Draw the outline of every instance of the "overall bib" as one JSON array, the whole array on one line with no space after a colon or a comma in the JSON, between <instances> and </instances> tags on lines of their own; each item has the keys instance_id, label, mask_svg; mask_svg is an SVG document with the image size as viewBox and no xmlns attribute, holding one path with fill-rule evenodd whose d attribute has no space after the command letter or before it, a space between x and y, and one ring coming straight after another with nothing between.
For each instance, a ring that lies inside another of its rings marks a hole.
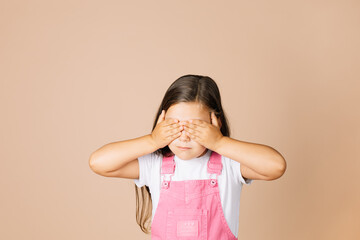
<instances>
[{"instance_id":1,"label":"overall bib","mask_svg":"<svg viewBox=\"0 0 360 240\"><path fill-rule=\"evenodd\" d=\"M171 181L171 177L174 174L175 168L174 156L167 157L163 157L161 169L161 186L159 202L151 226L151 240L235 240L237 239L231 231L226 221L222 207L219 192L217 176L221 174L222 168L221 155L213 151L207 164L207 172L215 177L210 179L198 180ZM170 179L166 179L167 175Z\"/></svg>"}]
</instances>

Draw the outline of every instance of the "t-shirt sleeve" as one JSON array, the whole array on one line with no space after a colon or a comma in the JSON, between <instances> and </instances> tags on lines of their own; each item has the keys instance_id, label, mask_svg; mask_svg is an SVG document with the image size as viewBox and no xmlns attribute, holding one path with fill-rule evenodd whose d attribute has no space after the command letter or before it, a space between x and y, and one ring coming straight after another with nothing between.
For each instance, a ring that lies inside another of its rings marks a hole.
<instances>
[{"instance_id":1,"label":"t-shirt sleeve","mask_svg":"<svg viewBox=\"0 0 360 240\"><path fill-rule=\"evenodd\" d=\"M253 180L251 179L247 179L245 180L241 173L241 164L238 162L234 160L231 160L231 163L233 170L234 175L236 176L238 181L239 181L243 184L249 185L250 184L251 184Z\"/></svg>"},{"instance_id":2,"label":"t-shirt sleeve","mask_svg":"<svg viewBox=\"0 0 360 240\"><path fill-rule=\"evenodd\" d=\"M239 162L239 169L238 167L239 171L240 181L244 184L250 185L252 183L253 179L248 179L244 180L246 179L242 176L241 171L241 165Z\"/></svg>"},{"instance_id":3,"label":"t-shirt sleeve","mask_svg":"<svg viewBox=\"0 0 360 240\"><path fill-rule=\"evenodd\" d=\"M139 187L145 186L143 185L149 186L150 182L150 176L152 171L153 163L155 157L154 153L149 153L149 154L138 157L139 167L139 179L134 179L134 183Z\"/></svg>"}]
</instances>

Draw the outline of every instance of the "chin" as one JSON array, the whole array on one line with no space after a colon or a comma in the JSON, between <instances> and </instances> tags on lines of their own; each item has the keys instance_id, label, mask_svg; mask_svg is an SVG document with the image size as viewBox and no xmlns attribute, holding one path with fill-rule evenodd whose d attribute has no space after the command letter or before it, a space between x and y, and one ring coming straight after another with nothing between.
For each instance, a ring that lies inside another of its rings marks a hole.
<instances>
[{"instance_id":1,"label":"chin","mask_svg":"<svg viewBox=\"0 0 360 240\"><path fill-rule=\"evenodd\" d=\"M194 154L185 153L187 152L177 151L172 151L176 156L183 160L188 160L193 158L194 157L190 156Z\"/></svg>"},{"instance_id":2,"label":"chin","mask_svg":"<svg viewBox=\"0 0 360 240\"><path fill-rule=\"evenodd\" d=\"M175 152L175 155L181 159L184 160L190 160L194 158L197 158L200 154L201 156L201 152L197 154L192 153L188 152L190 153L182 152Z\"/></svg>"},{"instance_id":3,"label":"chin","mask_svg":"<svg viewBox=\"0 0 360 240\"><path fill-rule=\"evenodd\" d=\"M189 160L193 158L194 157L184 157L181 155L176 154L178 155L176 156L183 160Z\"/></svg>"},{"instance_id":4,"label":"chin","mask_svg":"<svg viewBox=\"0 0 360 240\"><path fill-rule=\"evenodd\" d=\"M176 145L174 146L169 146L170 150L177 156L181 159L184 160L188 160L199 157L206 149L207 148L201 149L200 149L196 147L192 146L191 149L183 151L184 150L179 150L178 146ZM179 146L184 146L186 145L179 144Z\"/></svg>"}]
</instances>

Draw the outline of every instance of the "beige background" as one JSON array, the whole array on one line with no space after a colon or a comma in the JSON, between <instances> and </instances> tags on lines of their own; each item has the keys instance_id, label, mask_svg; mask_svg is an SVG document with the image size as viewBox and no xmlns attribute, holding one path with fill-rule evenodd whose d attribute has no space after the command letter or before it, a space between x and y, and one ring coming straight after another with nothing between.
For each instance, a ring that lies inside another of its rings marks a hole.
<instances>
[{"instance_id":1,"label":"beige background","mask_svg":"<svg viewBox=\"0 0 360 240\"><path fill-rule=\"evenodd\" d=\"M0 7L1 151L1 209L1 239L50 239L54 240L73 239L150 239L149 235L143 234L135 221L135 197L132 180L98 176L88 167L88 158L93 151L107 143L138 137L150 133L156 111L166 90L175 79L185 74L201 74L211 76L219 85L225 111L228 116L233 138L272 146L283 154L288 164L286 174L274 181L256 181L243 188L240 208L239 239L250 240L311 240L360 239L360 201L359 173L360 167L360 114L359 109L360 91L360 4L359 0L331 1L310 0L288 1L283 0L219 1L44 1L1 1Z\"/></svg>"}]
</instances>

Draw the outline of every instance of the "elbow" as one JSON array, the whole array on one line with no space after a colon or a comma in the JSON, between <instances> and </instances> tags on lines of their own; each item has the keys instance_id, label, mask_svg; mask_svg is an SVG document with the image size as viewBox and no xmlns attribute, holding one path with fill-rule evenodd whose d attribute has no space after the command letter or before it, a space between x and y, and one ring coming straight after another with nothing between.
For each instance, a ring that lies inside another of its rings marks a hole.
<instances>
[{"instance_id":1,"label":"elbow","mask_svg":"<svg viewBox=\"0 0 360 240\"><path fill-rule=\"evenodd\" d=\"M88 164L91 170L95 172L95 167L93 155L92 155L89 157Z\"/></svg>"},{"instance_id":2,"label":"elbow","mask_svg":"<svg viewBox=\"0 0 360 240\"><path fill-rule=\"evenodd\" d=\"M94 153L90 155L88 162L88 164L91 170L96 173L100 173L101 172L98 164L96 164L97 160L95 159L97 159L94 155Z\"/></svg>"},{"instance_id":3,"label":"elbow","mask_svg":"<svg viewBox=\"0 0 360 240\"><path fill-rule=\"evenodd\" d=\"M269 178L269 180L274 180L279 178L285 173L287 166L285 159L281 156L280 157L278 161L277 160L273 170L273 172Z\"/></svg>"},{"instance_id":4,"label":"elbow","mask_svg":"<svg viewBox=\"0 0 360 240\"><path fill-rule=\"evenodd\" d=\"M282 159L280 165L279 163L278 174L277 178L279 178L285 173L287 166L286 162L284 158L280 158Z\"/></svg>"},{"instance_id":5,"label":"elbow","mask_svg":"<svg viewBox=\"0 0 360 240\"><path fill-rule=\"evenodd\" d=\"M94 152L94 153L90 155L88 162L88 164L91 170L95 173L102 176L107 176L108 173L113 171L109 171L106 167L103 160L105 159L98 153Z\"/></svg>"}]
</instances>

